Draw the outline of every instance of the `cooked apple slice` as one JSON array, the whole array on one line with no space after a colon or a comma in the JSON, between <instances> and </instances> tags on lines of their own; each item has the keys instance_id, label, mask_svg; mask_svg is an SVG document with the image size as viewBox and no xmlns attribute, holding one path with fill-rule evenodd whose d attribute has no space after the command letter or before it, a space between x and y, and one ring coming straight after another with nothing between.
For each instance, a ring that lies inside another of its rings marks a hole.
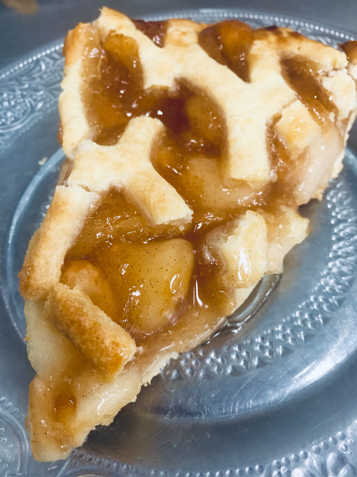
<instances>
[{"instance_id":1,"label":"cooked apple slice","mask_svg":"<svg viewBox=\"0 0 357 477\"><path fill-rule=\"evenodd\" d=\"M105 251L100 250L100 256L93 261L102 266L107 272L109 281L116 299L118 309L123 310L119 322L127 329L133 329L146 334L150 334L175 321L188 293L194 262L193 245L189 242L180 238L171 240L155 241L143 244L120 243Z\"/></svg>"}]
</instances>

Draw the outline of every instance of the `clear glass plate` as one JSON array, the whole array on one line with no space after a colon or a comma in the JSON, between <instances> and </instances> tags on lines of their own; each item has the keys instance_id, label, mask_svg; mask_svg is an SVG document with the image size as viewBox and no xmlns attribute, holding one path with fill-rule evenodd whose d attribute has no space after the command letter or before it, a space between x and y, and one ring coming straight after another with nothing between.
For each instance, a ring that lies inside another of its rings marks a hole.
<instances>
[{"instance_id":1,"label":"clear glass plate","mask_svg":"<svg viewBox=\"0 0 357 477\"><path fill-rule=\"evenodd\" d=\"M356 394L357 384L355 359L357 350L356 284L357 260L357 158L351 149L347 151L344 171L329 187L322 202L314 201L302 208L302 214L309 217L313 226L310 237L287 256L283 278L271 277L263 280L248 304L237 314L245 319L243 326L237 322L237 315L229 318L227 326L207 343L171 362L139 396L137 402L126 407L109 428L102 427L92 432L84 446L74 451L66 461L49 464L36 463L32 458L23 420L26 413L28 386L34 374L26 358L23 303L18 291L18 276L29 239L41 221L50 200L63 154L56 140L58 123L57 102L62 69L61 43L48 46L7 70L0 72L0 130L1 270L0 356L1 364L0 397L0 475L57 476L101 475L204 476L263 475L275 477L328 476L348 477L356 474L357 458ZM228 18L240 18L256 27L274 24L291 27L306 35L334 46L351 38L349 34L298 20L241 11L200 10L180 12L152 18L187 17L208 23Z\"/></svg>"}]
</instances>

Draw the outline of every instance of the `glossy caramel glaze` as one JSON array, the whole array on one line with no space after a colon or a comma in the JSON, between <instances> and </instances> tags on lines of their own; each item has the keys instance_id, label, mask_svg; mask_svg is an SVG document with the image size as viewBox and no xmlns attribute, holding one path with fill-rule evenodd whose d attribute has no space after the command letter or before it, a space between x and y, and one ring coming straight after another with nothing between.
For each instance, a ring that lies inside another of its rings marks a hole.
<instances>
[{"instance_id":1,"label":"glossy caramel glaze","mask_svg":"<svg viewBox=\"0 0 357 477\"><path fill-rule=\"evenodd\" d=\"M73 247L68 251L62 272L62 282L72 287L80 285L96 304L134 336L138 344L146 339L147 345L160 341L162 347L167 345L174 330L189 325L184 321L189 311L200 314L212 330L217 322L234 308L232 289L228 289L220 282L220 262L206 243L206 234L219 226L225 234L237 218L249 209L273 212L282 204L297 208L291 192L284 181L291 163L288 151L275 132L275 121L267 128L267 142L273 174L271 182L260 189L253 189L247 184L232 182L228 187L221 179L221 164L226 145L225 125L221 111L212 100L200 91L192 89L190 85L178 82L174 90L152 88L143 90L143 76L136 41L120 34L110 34L104 42L92 49L87 66L87 73L91 79L83 91L88 120L95 133L95 141L102 145L111 145L117 142L131 118L144 115L160 119L167 129L152 153L152 162L155 168L181 195L193 212L193 222L185 226L169 225L152 226L123 192L113 189L104 195L98 208L88 216L82 231ZM205 28L199 35L199 43L209 56L229 68L244 81L249 82L249 53L255 34L247 24L232 20ZM285 79L321 125L329 119L329 113L335 112L335 107L316 80L317 66L298 56L282 58L281 63ZM165 23L134 21L135 25L161 48L164 43ZM155 268L161 257L167 255L166 270ZM164 297L157 300L157 306L149 303L161 289ZM175 292L169 284L176 282L181 284ZM175 245L172 254L168 253L171 241ZM151 317L146 323L145 316Z\"/></svg>"},{"instance_id":2,"label":"glossy caramel glaze","mask_svg":"<svg viewBox=\"0 0 357 477\"><path fill-rule=\"evenodd\" d=\"M357 42L356 40L352 40L339 45L343 51L344 51L348 58L350 62L356 64L357 60Z\"/></svg>"},{"instance_id":3,"label":"glossy caramel glaze","mask_svg":"<svg viewBox=\"0 0 357 477\"><path fill-rule=\"evenodd\" d=\"M139 30L147 36L159 47L163 47L164 44L166 21L151 21L135 20L134 18L133 22L138 30Z\"/></svg>"},{"instance_id":4,"label":"glossy caramel glaze","mask_svg":"<svg viewBox=\"0 0 357 477\"><path fill-rule=\"evenodd\" d=\"M59 394L55 400L54 409L54 420L60 422L65 423L73 417L75 413L76 409L76 399L73 395L69 393L65 391Z\"/></svg>"},{"instance_id":5,"label":"glossy caramel glaze","mask_svg":"<svg viewBox=\"0 0 357 477\"><path fill-rule=\"evenodd\" d=\"M310 113L321 126L331 121L329 118L330 113L337 113L336 107L330 98L328 93L324 90L317 80L318 70L318 65L311 61L299 56L283 58L281 63L284 76L286 81L297 94L301 102L309 109Z\"/></svg>"},{"instance_id":6,"label":"glossy caramel glaze","mask_svg":"<svg viewBox=\"0 0 357 477\"><path fill-rule=\"evenodd\" d=\"M250 26L236 20L229 20L210 26L201 31L199 37L199 43L208 55L219 63L225 65L240 77L244 81L249 81L249 69L248 56L250 48L254 40L254 34Z\"/></svg>"}]
</instances>

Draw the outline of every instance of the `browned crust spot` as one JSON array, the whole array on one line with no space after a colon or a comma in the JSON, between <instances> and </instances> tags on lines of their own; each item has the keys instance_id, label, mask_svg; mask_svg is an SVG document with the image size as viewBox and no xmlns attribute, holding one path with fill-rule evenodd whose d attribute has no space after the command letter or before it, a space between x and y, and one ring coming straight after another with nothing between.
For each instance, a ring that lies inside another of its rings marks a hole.
<instances>
[{"instance_id":1,"label":"browned crust spot","mask_svg":"<svg viewBox=\"0 0 357 477\"><path fill-rule=\"evenodd\" d=\"M122 370L125 363L132 358L136 350L135 342L127 332L119 325L111 320L101 309L94 305L88 296L77 288L72 290L66 285L58 284L49 295L45 308L46 315L55 325L87 359L95 369L107 377L110 377Z\"/></svg>"}]
</instances>

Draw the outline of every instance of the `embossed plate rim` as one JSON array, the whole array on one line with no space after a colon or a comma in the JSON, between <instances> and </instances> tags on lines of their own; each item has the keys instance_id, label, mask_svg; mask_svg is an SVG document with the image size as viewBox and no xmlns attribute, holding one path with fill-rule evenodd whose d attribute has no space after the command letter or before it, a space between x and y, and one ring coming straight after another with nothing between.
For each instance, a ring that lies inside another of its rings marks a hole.
<instances>
[{"instance_id":1,"label":"embossed plate rim","mask_svg":"<svg viewBox=\"0 0 357 477\"><path fill-rule=\"evenodd\" d=\"M231 16L250 20L263 20L275 21L276 17L280 21L284 22L288 21L289 24L293 26L302 24L302 26L315 28L315 31L326 34L337 35L337 37L347 39L349 35L343 37L336 31L324 26L318 26L312 23L286 16L274 16L267 14L262 14L262 15L246 10L240 10L237 17L237 11L229 10L223 10L201 9L195 14L200 15L212 15L221 12L222 18ZM254 473L259 474L265 474L269 466L272 468L271 473L276 473L276 477L279 477L279 474L288 477L289 465L285 457L279 462L274 461L271 465L270 464L265 468L259 465L255 466L249 466L243 469L225 469L224 471L226 475L250 475ZM73 466L68 475L77 475L93 471L107 474L119 471L123 474L127 474L133 472L137 475L144 472L137 467L133 467L125 465L120 465L120 468L114 464L109 466L110 462L103 458L102 462L98 462L99 466L90 464L84 468L76 470ZM318 454L323 452L326 447L322 443L318 451L319 445L314 444L309 452L301 451L300 461L310 462L306 465L294 468L293 473L298 468L301 472L295 475L301 475L302 470L304 469L308 472L316 471L316 462L318 463ZM171 14L165 15L165 17L178 15L187 17L191 13L196 12L193 10L186 10L185 13L179 12L174 12ZM352 466L340 456L340 461L344 464L339 467L342 472L344 468L346 473L351 472L347 466ZM39 58L44 56L50 52L49 47L46 51L38 49L42 54L38 53L32 57L32 61L36 59L35 56ZM339 451L329 453L330 461L338 459ZM335 445L333 439L343 441L348 437L343 437L337 433L336 437L329 437L333 440L331 445ZM3 79L11 75L11 71L12 67L11 66L4 71L7 76L2 78L0 82L0 86ZM73 464L75 460L75 456L78 456L78 462L82 461L79 457L79 454L84 451L77 450L73 457ZM55 42L48 46L54 45L54 51L58 51L61 46L56 42ZM179 471L174 474L169 475L185 476L187 474ZM160 475L160 472L152 470L151 475ZM334 470L331 470L331 475L337 475ZM194 473L190 475L203 475L199 473ZM323 470L320 475L325 475ZM20 67L19 61L16 66ZM18 70L13 69L12 73ZM158 19L158 14L154 16ZM331 464L328 468L332 469ZM347 430L345 434L349 435ZM88 461L90 457L88 453ZM355 430L352 434L355 435ZM317 457L313 458L315 454Z\"/></svg>"},{"instance_id":2,"label":"embossed plate rim","mask_svg":"<svg viewBox=\"0 0 357 477\"><path fill-rule=\"evenodd\" d=\"M216 345L219 336L211 339L209 343L181 355L177 360L162 369L161 375L164 380L177 380L180 376L190 384L198 378L200 382L211 378L223 379L227 376L235 376L257 371L262 366L273 366L274 371L286 354L292 353L305 343L306 338L319 332L324 336L326 331L321 327L330 320L323 312L331 313L338 308L339 304L331 291L330 282L334 281L335 290L339 287L339 301L348 294L351 284L351 280L347 272L352 258L352 250L348 257L338 257L341 246L346 240L349 216L338 218L341 213L351 212L349 208L338 202L336 211L335 199L339 197L339 189L343 187L344 180L340 177L329 185L324 199L332 213L334 248L329 254L329 260L313 290L318 294L298 304L298 309L287 316L283 316L274 322L273 328L264 328L256 335L257 328L253 329L246 339L237 341L235 334L242 324L234 322L217 334L221 335L223 330L227 341L221 347ZM18 240L18 226L21 230L21 222L27 215L29 205L38 192L38 188L43 189L43 184L65 156L60 148L38 172L28 186L19 202L13 217L7 242L6 265L7 280L12 288L16 287L16 272L14 276L14 253L13 248ZM298 380L294 381L296 387L289 388L289 396L286 396L285 389L288 383L281 387L280 394L275 396L269 403L269 410L273 409L283 400L285 404L302 391L300 385L309 386L318 380L313 373L309 381L306 377L304 383ZM17 319L21 313L13 296L6 298L10 317L15 328L21 338L25 336L24 328L20 331ZM245 417L262 411L252 400L249 407L241 406L235 413ZM352 342L343 351L343 356L348 356L357 348ZM224 408L216 419L232 418L232 413ZM202 411L198 405L196 416L189 416L194 419L200 419ZM332 368L335 374L344 363L341 359L339 366L335 364ZM356 158L347 148L346 154L352 161ZM323 374L319 374L319 380L328 378L326 369ZM41 213L34 225L35 229L43 217ZM41 211L48 205L46 201L41 206ZM265 413L268 407L263 403L262 407ZM245 382L242 375L241 384ZM354 251L357 258L357 247ZM338 332L339 325L335 324Z\"/></svg>"}]
</instances>

